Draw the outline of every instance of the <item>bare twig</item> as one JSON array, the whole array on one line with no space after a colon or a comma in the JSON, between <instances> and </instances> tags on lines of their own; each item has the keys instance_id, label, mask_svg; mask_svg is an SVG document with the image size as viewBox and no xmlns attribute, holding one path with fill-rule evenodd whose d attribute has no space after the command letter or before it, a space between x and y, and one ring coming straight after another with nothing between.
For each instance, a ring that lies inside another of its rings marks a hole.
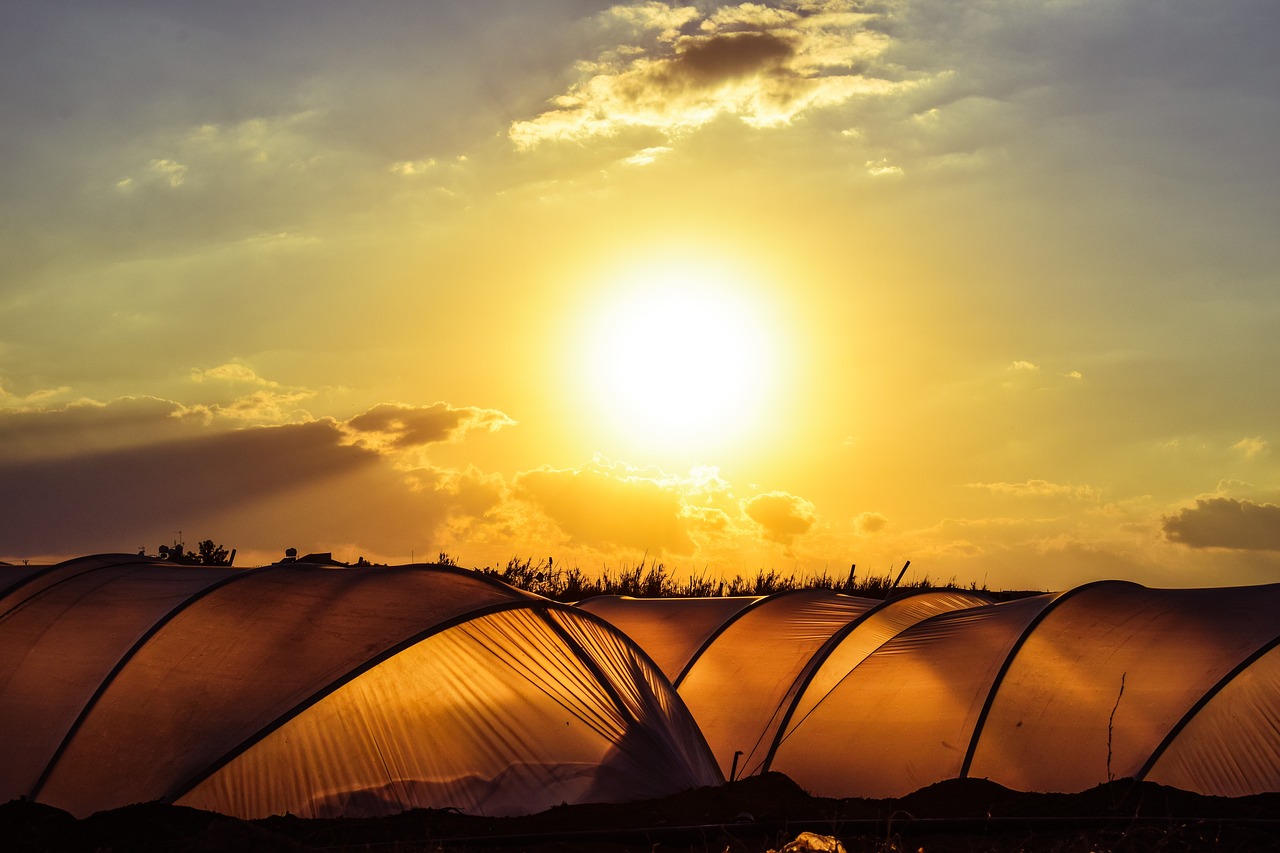
<instances>
[{"instance_id":1,"label":"bare twig","mask_svg":"<svg viewBox=\"0 0 1280 853\"><path fill-rule=\"evenodd\" d=\"M1127 672L1122 673L1119 691L1114 705L1109 718L1108 726L1107 749L1107 777L1108 781L1114 781L1114 776L1111 768L1113 751L1112 752L1114 724L1114 718L1124 692Z\"/></svg>"}]
</instances>

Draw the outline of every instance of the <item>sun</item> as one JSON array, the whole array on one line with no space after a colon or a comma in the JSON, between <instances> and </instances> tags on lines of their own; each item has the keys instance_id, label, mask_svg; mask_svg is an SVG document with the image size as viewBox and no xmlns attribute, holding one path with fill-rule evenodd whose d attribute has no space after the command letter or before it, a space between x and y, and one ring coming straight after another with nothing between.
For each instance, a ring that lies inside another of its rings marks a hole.
<instances>
[{"instance_id":1,"label":"sun","mask_svg":"<svg viewBox=\"0 0 1280 853\"><path fill-rule=\"evenodd\" d=\"M738 440L757 420L773 380L772 338L761 304L744 279L723 266L679 260L630 269L609 285L589 320L591 342L582 355L589 392L602 421L631 444L669 451L701 451Z\"/></svg>"}]
</instances>

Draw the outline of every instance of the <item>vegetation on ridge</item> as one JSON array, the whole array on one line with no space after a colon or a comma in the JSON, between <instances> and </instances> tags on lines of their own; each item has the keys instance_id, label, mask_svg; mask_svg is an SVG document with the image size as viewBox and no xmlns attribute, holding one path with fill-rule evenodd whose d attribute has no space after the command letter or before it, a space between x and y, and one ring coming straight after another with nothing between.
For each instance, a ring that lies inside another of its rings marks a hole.
<instances>
[{"instance_id":1,"label":"vegetation on ridge","mask_svg":"<svg viewBox=\"0 0 1280 853\"><path fill-rule=\"evenodd\" d=\"M683 578L678 577L663 563L643 559L637 563L614 568L605 565L597 576L590 576L576 565L567 568L550 558L540 559L512 557L502 569L485 566L474 570L516 587L554 600L572 602L598 595L622 595L651 598L763 595L798 589L821 589L868 598L885 598L895 589L957 588L954 578L947 584L936 584L928 576L902 581L909 561L895 575L892 569L883 574L858 575L855 563L844 578L833 576L825 569L819 573L794 575L782 573L775 569L759 570L754 576L714 577L704 570ZM458 565L451 555L441 552L439 562L445 565ZM987 592L975 583L966 588L971 591Z\"/></svg>"}]
</instances>

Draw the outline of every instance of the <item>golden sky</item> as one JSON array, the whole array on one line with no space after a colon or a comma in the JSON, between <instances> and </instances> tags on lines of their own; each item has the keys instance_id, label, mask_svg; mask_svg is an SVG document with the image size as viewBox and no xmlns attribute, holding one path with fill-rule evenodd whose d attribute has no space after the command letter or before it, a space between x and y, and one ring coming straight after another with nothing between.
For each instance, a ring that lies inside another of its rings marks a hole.
<instances>
[{"instance_id":1,"label":"golden sky","mask_svg":"<svg viewBox=\"0 0 1280 853\"><path fill-rule=\"evenodd\" d=\"M1280 335L1280 54L1280 8L1270 0L1140 2L1136 0L794 0L766 3L463 0L241 4L137 0L109 4L16 2L0 13L0 218L0 560L33 562L215 538L247 565L275 560L289 547L401 564L447 551L466 566L548 555L590 571L646 558L710 576L779 571L884 574L911 560L916 575L1003 588L1057 589L1104 577L1172 587L1259 583L1280 579Z\"/></svg>"}]
</instances>

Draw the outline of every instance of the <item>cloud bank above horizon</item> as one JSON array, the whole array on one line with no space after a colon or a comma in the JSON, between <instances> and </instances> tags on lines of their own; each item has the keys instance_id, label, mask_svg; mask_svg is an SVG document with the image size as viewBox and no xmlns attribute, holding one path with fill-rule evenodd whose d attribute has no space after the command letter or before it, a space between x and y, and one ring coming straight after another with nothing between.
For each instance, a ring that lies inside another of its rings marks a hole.
<instances>
[{"instance_id":1,"label":"cloud bank above horizon","mask_svg":"<svg viewBox=\"0 0 1280 853\"><path fill-rule=\"evenodd\" d=\"M1271 44L1280 10L1263 0L1224 5L1087 0L951 4L939 0L720 2L393 2L360 9L332 0L223 11L201 3L129 0L112 8L18 3L0 30L5 169L0 188L0 488L18 497L0 522L0 561L46 560L213 536L250 559L275 559L285 546L399 563L445 551L472 565L543 553L590 568L654 557L692 572L890 570L906 561L938 581L1056 589L1107 576L1172 587L1272 581L1280 577L1278 417L1280 180L1271 162L1280 133L1280 63ZM667 389L693 375L756 388L704 424ZM644 321L616 332L652 371L640 382L611 380L601 332L618 315ZM703 278L713 317L750 307L751 324L713 329L668 296ZM635 294L669 294L647 310Z\"/></svg>"}]
</instances>

